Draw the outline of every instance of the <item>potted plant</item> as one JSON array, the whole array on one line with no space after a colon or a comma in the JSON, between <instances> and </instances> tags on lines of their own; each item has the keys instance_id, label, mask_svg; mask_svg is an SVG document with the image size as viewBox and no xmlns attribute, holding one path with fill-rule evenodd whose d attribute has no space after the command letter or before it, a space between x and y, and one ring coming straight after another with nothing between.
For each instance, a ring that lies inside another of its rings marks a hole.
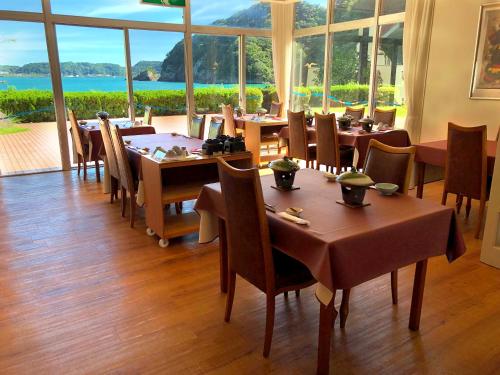
<instances>
[{"instance_id":1,"label":"potted plant","mask_svg":"<svg viewBox=\"0 0 500 375\"><path fill-rule=\"evenodd\" d=\"M351 170L343 173L337 177L336 181L341 184L342 194L343 199L346 204L354 206L362 206L366 190L370 186L374 184L374 181L368 176L362 173L357 171L356 167L352 167Z\"/></svg>"},{"instance_id":2,"label":"potted plant","mask_svg":"<svg viewBox=\"0 0 500 375\"><path fill-rule=\"evenodd\" d=\"M277 187L283 189L288 190L292 189L296 171L300 170L300 166L290 158L284 157L285 158L272 161L269 166L273 171Z\"/></svg>"}]
</instances>

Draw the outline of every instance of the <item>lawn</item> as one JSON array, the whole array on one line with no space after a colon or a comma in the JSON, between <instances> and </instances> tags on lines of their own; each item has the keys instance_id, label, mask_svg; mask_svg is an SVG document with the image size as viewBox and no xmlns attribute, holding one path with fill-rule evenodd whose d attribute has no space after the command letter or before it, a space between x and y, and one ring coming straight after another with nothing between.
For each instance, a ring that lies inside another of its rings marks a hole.
<instances>
[{"instance_id":1,"label":"lawn","mask_svg":"<svg viewBox=\"0 0 500 375\"><path fill-rule=\"evenodd\" d=\"M18 125L18 124L7 122L0 121L0 135L3 135L14 134L22 132L29 131L29 129Z\"/></svg>"}]
</instances>

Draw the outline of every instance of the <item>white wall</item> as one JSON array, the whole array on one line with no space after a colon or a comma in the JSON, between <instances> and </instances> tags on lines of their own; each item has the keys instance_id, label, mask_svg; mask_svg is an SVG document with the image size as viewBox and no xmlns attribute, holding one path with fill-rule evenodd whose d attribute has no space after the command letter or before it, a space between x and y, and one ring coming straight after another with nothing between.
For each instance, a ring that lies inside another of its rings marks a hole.
<instances>
[{"instance_id":1,"label":"white wall","mask_svg":"<svg viewBox=\"0 0 500 375\"><path fill-rule=\"evenodd\" d=\"M436 0L429 60L424 107L422 134L421 142L442 139L446 139L447 125L449 121L465 126L488 125L488 139L494 139L500 123L500 100L469 100L469 92L471 80L480 5L495 2L499 0Z\"/></svg>"}]
</instances>

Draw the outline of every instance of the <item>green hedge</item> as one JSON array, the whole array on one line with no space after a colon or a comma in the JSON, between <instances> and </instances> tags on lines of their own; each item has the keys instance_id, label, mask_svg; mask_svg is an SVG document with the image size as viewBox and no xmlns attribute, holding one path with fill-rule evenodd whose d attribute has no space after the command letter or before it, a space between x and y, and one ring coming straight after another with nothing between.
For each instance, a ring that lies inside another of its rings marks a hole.
<instances>
[{"instance_id":1,"label":"green hedge","mask_svg":"<svg viewBox=\"0 0 500 375\"><path fill-rule=\"evenodd\" d=\"M8 116L15 116L19 122L35 122L54 121L55 117L52 92L40 90L21 90L9 89L0 93L0 112ZM97 111L105 110L113 117L128 117L128 102L126 93L118 92L70 92L65 95L66 106L75 110L79 118L94 118ZM186 114L185 90L135 91L134 96L137 116L141 116L145 105L152 106L156 115L171 115ZM195 88L194 93L196 106L198 111L203 112L219 113L221 103L237 106L239 101L239 91L238 87L229 88L209 87L207 88ZM246 98L247 102L246 109L247 113L254 113L258 107L270 108L272 101L278 101L275 87L270 86L265 88L247 87ZM294 92L299 94L292 95L292 108L297 109L308 107L321 107L323 87L319 86L295 87ZM331 86L331 96L349 102L368 101L369 85L348 84ZM397 89L392 86L380 86L378 90L378 95L377 99L381 102L392 103Z\"/></svg>"}]
</instances>

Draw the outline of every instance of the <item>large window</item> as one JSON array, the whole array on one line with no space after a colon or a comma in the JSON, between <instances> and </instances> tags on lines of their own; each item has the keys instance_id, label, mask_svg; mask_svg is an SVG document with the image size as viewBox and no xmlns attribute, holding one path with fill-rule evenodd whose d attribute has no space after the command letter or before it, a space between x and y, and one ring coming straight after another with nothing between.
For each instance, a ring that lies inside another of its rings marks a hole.
<instances>
[{"instance_id":1,"label":"large window","mask_svg":"<svg viewBox=\"0 0 500 375\"><path fill-rule=\"evenodd\" d=\"M173 23L183 23L183 9L176 7L169 7L143 4L138 0L87 0L83 1L65 0L51 0L52 12L57 14L72 15L100 18L107 18L124 20L147 21Z\"/></svg>"},{"instance_id":2,"label":"large window","mask_svg":"<svg viewBox=\"0 0 500 375\"><path fill-rule=\"evenodd\" d=\"M333 33L332 38L330 81L331 86L328 100L330 111L339 114L343 113L346 106L353 107L364 107L368 106L371 57L372 43L373 33L371 28L365 28Z\"/></svg>"},{"instance_id":3,"label":"large window","mask_svg":"<svg viewBox=\"0 0 500 375\"><path fill-rule=\"evenodd\" d=\"M193 72L195 104L195 111L198 113L216 113L220 112L219 104L232 104L233 107L239 105L239 89L238 85L239 79L238 60L239 52L238 37L228 36L198 35L193 36Z\"/></svg>"},{"instance_id":4,"label":"large window","mask_svg":"<svg viewBox=\"0 0 500 375\"><path fill-rule=\"evenodd\" d=\"M17 11L39 12L43 11L42 10L41 0L21 0L23 1L15 0L0 0L0 10Z\"/></svg>"},{"instance_id":5,"label":"large window","mask_svg":"<svg viewBox=\"0 0 500 375\"><path fill-rule=\"evenodd\" d=\"M260 3L252 0L220 0L216 1L196 0L191 0L191 16L193 25L210 25L222 27L253 28L271 28L270 12L270 8L269 4Z\"/></svg>"},{"instance_id":6,"label":"large window","mask_svg":"<svg viewBox=\"0 0 500 375\"><path fill-rule=\"evenodd\" d=\"M334 23L347 21L351 21L360 19L369 18L374 16L375 6L375 0L335 0L335 5L333 13L333 19Z\"/></svg>"},{"instance_id":7,"label":"large window","mask_svg":"<svg viewBox=\"0 0 500 375\"><path fill-rule=\"evenodd\" d=\"M246 41L246 110L250 113L254 113L261 102L262 106L268 110L270 110L272 100L278 101L275 93L273 64L272 57L272 43L271 38L255 37L247 37ZM261 93L265 94L261 97Z\"/></svg>"},{"instance_id":8,"label":"large window","mask_svg":"<svg viewBox=\"0 0 500 375\"><path fill-rule=\"evenodd\" d=\"M296 4L295 13L295 29L302 29L326 24L327 12L327 0L304 0Z\"/></svg>"},{"instance_id":9,"label":"large window","mask_svg":"<svg viewBox=\"0 0 500 375\"><path fill-rule=\"evenodd\" d=\"M321 112L322 107L323 89L324 56L325 35L317 35L315 36L309 36L295 39L293 50L294 61L293 76L292 103L291 108L296 111L307 110Z\"/></svg>"},{"instance_id":10,"label":"large window","mask_svg":"<svg viewBox=\"0 0 500 375\"><path fill-rule=\"evenodd\" d=\"M382 0L381 14L384 15L403 12L405 11L406 1L407 0Z\"/></svg>"}]
</instances>

